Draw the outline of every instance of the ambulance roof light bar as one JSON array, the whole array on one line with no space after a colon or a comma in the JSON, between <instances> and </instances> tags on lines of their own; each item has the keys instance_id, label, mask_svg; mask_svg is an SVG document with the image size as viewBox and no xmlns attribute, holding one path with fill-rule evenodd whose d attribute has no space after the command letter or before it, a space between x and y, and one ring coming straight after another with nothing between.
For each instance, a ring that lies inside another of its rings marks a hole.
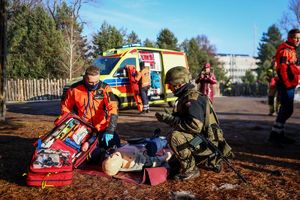
<instances>
[{"instance_id":1,"label":"ambulance roof light bar","mask_svg":"<svg viewBox=\"0 0 300 200\"><path fill-rule=\"evenodd\" d=\"M114 48L116 49L125 48L134 47L138 47L142 46L141 43L135 43L131 44L127 44L120 46Z\"/></svg>"}]
</instances>

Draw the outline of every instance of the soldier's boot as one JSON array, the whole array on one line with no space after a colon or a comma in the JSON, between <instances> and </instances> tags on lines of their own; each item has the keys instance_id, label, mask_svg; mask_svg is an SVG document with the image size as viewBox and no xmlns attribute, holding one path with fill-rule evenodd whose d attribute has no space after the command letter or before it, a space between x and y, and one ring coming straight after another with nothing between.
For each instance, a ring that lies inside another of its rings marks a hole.
<instances>
[{"instance_id":1,"label":"soldier's boot","mask_svg":"<svg viewBox=\"0 0 300 200\"><path fill-rule=\"evenodd\" d=\"M218 163L218 164L214 166L213 171L217 173L220 173L222 170L223 169L222 162Z\"/></svg>"},{"instance_id":2,"label":"soldier's boot","mask_svg":"<svg viewBox=\"0 0 300 200\"><path fill-rule=\"evenodd\" d=\"M270 135L269 136L268 141L274 144L281 144L281 141L279 133L275 132L276 131L271 131Z\"/></svg>"},{"instance_id":3,"label":"soldier's boot","mask_svg":"<svg viewBox=\"0 0 300 200\"><path fill-rule=\"evenodd\" d=\"M198 168L196 167L194 167L194 169L190 171L183 173L178 174L174 176L175 181L176 180L185 181L190 180L196 178L200 176L200 172Z\"/></svg>"}]
</instances>

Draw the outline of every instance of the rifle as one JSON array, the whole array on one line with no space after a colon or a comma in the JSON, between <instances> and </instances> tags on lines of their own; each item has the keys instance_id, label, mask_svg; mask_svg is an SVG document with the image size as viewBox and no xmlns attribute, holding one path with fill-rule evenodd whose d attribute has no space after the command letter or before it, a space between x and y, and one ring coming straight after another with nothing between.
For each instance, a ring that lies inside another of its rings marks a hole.
<instances>
[{"instance_id":1,"label":"rifle","mask_svg":"<svg viewBox=\"0 0 300 200\"><path fill-rule=\"evenodd\" d=\"M229 168L233 170L238 177L239 178L244 182L247 183L246 179L243 177L241 173L234 168L228 159L229 158L224 157L223 153L219 150L217 146L213 144L210 140L207 139L203 136L199 134L194 138L197 138L198 136L198 139L194 141L197 141L198 144L202 144L212 151L214 153L209 157L211 157L215 156L220 158L226 163ZM197 145L196 143L194 144L193 143L193 140L189 142L193 145L194 145L198 146Z\"/></svg>"}]
</instances>

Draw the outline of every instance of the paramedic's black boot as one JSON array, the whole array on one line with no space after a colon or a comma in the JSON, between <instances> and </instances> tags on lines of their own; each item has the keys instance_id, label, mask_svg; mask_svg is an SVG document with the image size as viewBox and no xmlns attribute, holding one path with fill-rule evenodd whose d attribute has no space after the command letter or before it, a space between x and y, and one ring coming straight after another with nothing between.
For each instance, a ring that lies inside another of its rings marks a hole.
<instances>
[{"instance_id":1,"label":"paramedic's black boot","mask_svg":"<svg viewBox=\"0 0 300 200\"><path fill-rule=\"evenodd\" d=\"M279 133L275 132L276 131L271 131L268 141L273 144L280 147L283 147L280 137Z\"/></svg>"},{"instance_id":2,"label":"paramedic's black boot","mask_svg":"<svg viewBox=\"0 0 300 200\"><path fill-rule=\"evenodd\" d=\"M295 143L295 140L292 139L286 136L285 136L284 132L283 132L279 134L279 138L282 143L285 144L291 144Z\"/></svg>"},{"instance_id":3,"label":"paramedic's black boot","mask_svg":"<svg viewBox=\"0 0 300 200\"><path fill-rule=\"evenodd\" d=\"M189 180L196 178L200 176L200 172L198 168L196 166L192 171L180 174L175 175L174 178L176 180L184 181Z\"/></svg>"},{"instance_id":4,"label":"paramedic's black boot","mask_svg":"<svg viewBox=\"0 0 300 200\"><path fill-rule=\"evenodd\" d=\"M144 115L142 114L146 114L146 111L144 110L139 113L139 114Z\"/></svg>"},{"instance_id":5,"label":"paramedic's black boot","mask_svg":"<svg viewBox=\"0 0 300 200\"><path fill-rule=\"evenodd\" d=\"M147 108L146 113L150 113L150 109L148 109Z\"/></svg>"}]
</instances>

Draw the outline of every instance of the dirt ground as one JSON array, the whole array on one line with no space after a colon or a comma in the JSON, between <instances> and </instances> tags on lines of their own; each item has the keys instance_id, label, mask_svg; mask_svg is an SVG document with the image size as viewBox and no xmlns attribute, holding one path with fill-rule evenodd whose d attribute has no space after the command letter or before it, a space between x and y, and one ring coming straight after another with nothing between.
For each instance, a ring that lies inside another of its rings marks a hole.
<instances>
[{"instance_id":1,"label":"dirt ground","mask_svg":"<svg viewBox=\"0 0 300 200\"><path fill-rule=\"evenodd\" d=\"M26 186L24 174L27 169L33 150L32 144L38 136L53 128L53 122L59 113L59 101L47 102L15 104L8 104L7 122L0 125L0 199L135 199L290 199L300 199L300 105L296 103L293 116L286 125L288 135L296 140L295 144L282 147L276 147L267 142L268 135L275 118L267 115L268 109L265 98L227 97L216 97L215 102L215 107L228 143L232 146L235 156L231 161L234 167L242 173L250 184L245 184L240 180L236 176L226 165L222 172L218 174L201 168L201 176L194 180L183 182L171 180L156 186L144 185L136 185L111 178L86 175L75 173L72 185L63 187L51 187L44 189ZM123 140L133 137L142 136L150 136L156 128L160 127L164 136L169 127L156 121L154 115L155 111L162 111L165 105L151 107L151 112L145 115L138 115L136 109L129 109L121 110L119 119L118 132Z\"/></svg>"}]
</instances>

